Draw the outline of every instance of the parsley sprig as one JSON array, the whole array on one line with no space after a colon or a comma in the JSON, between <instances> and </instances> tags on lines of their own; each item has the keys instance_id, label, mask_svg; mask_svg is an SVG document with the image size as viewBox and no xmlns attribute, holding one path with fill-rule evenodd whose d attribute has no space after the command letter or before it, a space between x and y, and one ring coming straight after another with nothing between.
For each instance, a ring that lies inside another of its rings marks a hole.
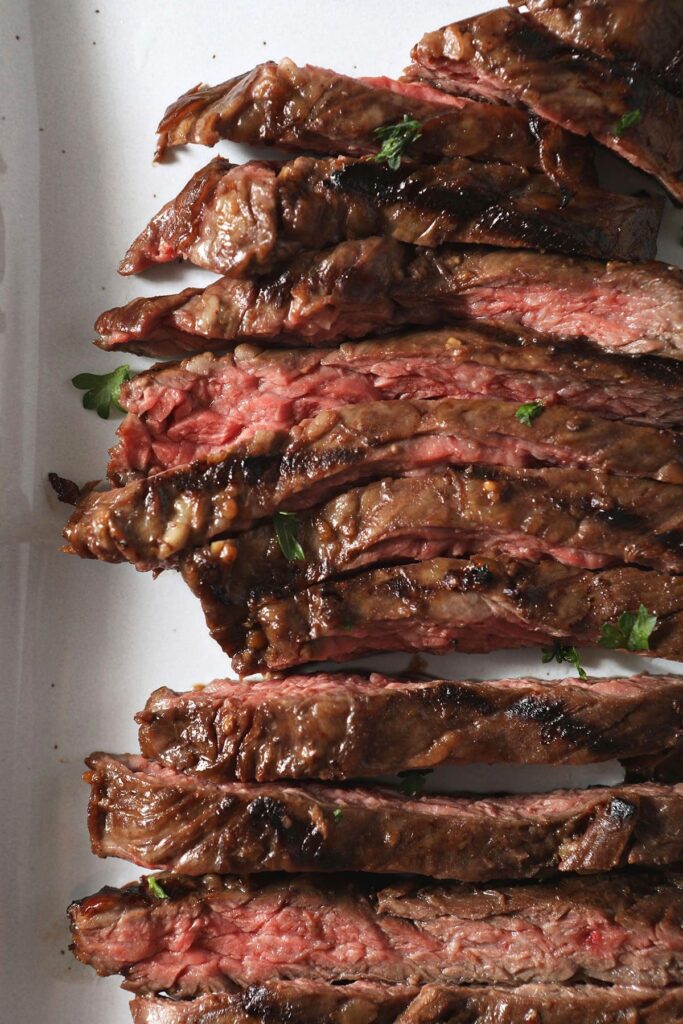
<instances>
[{"instance_id":1,"label":"parsley sprig","mask_svg":"<svg viewBox=\"0 0 683 1024\"><path fill-rule=\"evenodd\" d=\"M540 415L544 408L543 403L536 401L532 401L523 404L518 407L515 413L515 418L524 425L531 426L534 420Z\"/></svg>"},{"instance_id":2,"label":"parsley sprig","mask_svg":"<svg viewBox=\"0 0 683 1024\"><path fill-rule=\"evenodd\" d=\"M162 899L169 899L169 897L157 879L153 876L147 876L146 879L147 885L150 892L155 898Z\"/></svg>"},{"instance_id":3,"label":"parsley sprig","mask_svg":"<svg viewBox=\"0 0 683 1024\"><path fill-rule=\"evenodd\" d=\"M556 660L559 663L568 663L574 666L579 676L582 680L586 680L588 677L586 672L582 665L579 653L575 646L567 646L560 643L556 642L553 647L542 648L542 663L546 664Z\"/></svg>"},{"instance_id":4,"label":"parsley sprig","mask_svg":"<svg viewBox=\"0 0 683 1024\"><path fill-rule=\"evenodd\" d=\"M119 403L120 394L123 383L133 377L129 365L123 365L106 374L81 373L73 377L71 382L76 388L85 392L82 399L83 407L89 410L95 410L100 418L108 419L112 406L119 411L124 411Z\"/></svg>"},{"instance_id":5,"label":"parsley sprig","mask_svg":"<svg viewBox=\"0 0 683 1024\"><path fill-rule=\"evenodd\" d=\"M421 136L421 123L404 113L403 120L393 125L380 126L374 130L374 134L382 143L382 147L373 158L376 162L386 162L390 169L396 170L400 167L402 155L407 147Z\"/></svg>"},{"instance_id":6,"label":"parsley sprig","mask_svg":"<svg viewBox=\"0 0 683 1024\"><path fill-rule=\"evenodd\" d=\"M398 775L401 779L399 786L400 792L407 796L414 797L421 794L425 787L427 777L434 771L431 769L411 769L398 772Z\"/></svg>"},{"instance_id":7,"label":"parsley sprig","mask_svg":"<svg viewBox=\"0 0 683 1024\"><path fill-rule=\"evenodd\" d=\"M603 624L598 642L601 646L611 649L624 649L628 651L644 651L649 650L649 638L658 625L657 615L649 612L641 602L637 613L624 612L620 615L617 625L610 623Z\"/></svg>"},{"instance_id":8,"label":"parsley sprig","mask_svg":"<svg viewBox=\"0 0 683 1024\"><path fill-rule=\"evenodd\" d=\"M626 131L640 122L642 118L642 114L640 109L637 108L628 112L621 116L614 126L613 133L616 137L620 137Z\"/></svg>"},{"instance_id":9,"label":"parsley sprig","mask_svg":"<svg viewBox=\"0 0 683 1024\"><path fill-rule=\"evenodd\" d=\"M292 512L276 511L273 517L273 524L278 543L284 557L289 561L305 561L305 554L298 539L299 521L297 515Z\"/></svg>"}]
</instances>

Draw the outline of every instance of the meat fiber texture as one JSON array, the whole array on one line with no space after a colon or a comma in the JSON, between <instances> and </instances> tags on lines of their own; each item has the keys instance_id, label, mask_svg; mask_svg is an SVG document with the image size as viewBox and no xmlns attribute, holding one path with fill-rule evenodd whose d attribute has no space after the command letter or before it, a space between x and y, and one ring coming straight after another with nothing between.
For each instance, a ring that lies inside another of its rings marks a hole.
<instances>
[{"instance_id":1,"label":"meat fiber texture","mask_svg":"<svg viewBox=\"0 0 683 1024\"><path fill-rule=\"evenodd\" d=\"M178 771L218 780L252 782L314 778L338 781L457 763L587 764L617 758L625 760L665 754L677 748L683 737L683 678L666 675L636 675L625 678L540 680L527 678L487 681L443 680L413 681L387 678L375 673L368 676L322 673L249 682L218 680L201 689L178 693L164 687L155 691L137 717L142 754Z\"/></svg>"},{"instance_id":2,"label":"meat fiber texture","mask_svg":"<svg viewBox=\"0 0 683 1024\"><path fill-rule=\"evenodd\" d=\"M426 161L454 157L497 161L544 171L556 181L568 184L596 182L591 149L582 141L554 125L527 116L524 112L458 99L423 84L407 85L385 78L360 80L310 65L298 67L289 59L261 64L252 71L218 85L195 87L170 106L159 125L157 157L162 159L167 147L192 143L213 146L222 138L249 144L272 144L289 149L335 155L345 153L353 156L376 154L380 145L375 129L402 121L405 116L420 121L421 135L408 148L406 156Z\"/></svg>"},{"instance_id":3,"label":"meat fiber texture","mask_svg":"<svg viewBox=\"0 0 683 1024\"><path fill-rule=\"evenodd\" d=\"M270 272L300 251L322 249L346 240L381 235L420 246L434 247L448 242L533 249L606 259L654 259L663 203L659 198L622 196L587 187L574 192L557 186L548 176L509 165L479 163L460 158L418 168L405 162L395 169L381 163L346 157L319 159L303 156L282 164L252 161L236 167L220 156L196 173L176 198L165 204L131 245L118 268L122 274L136 273L153 264L183 259L220 274L237 277Z\"/></svg>"},{"instance_id":4,"label":"meat fiber texture","mask_svg":"<svg viewBox=\"0 0 683 1024\"><path fill-rule=\"evenodd\" d=\"M510 8L501 8L427 33L411 52L415 63L408 77L421 77L447 91L526 108L578 135L590 135L635 166L658 179L678 203L683 202L683 98L667 90L633 64L608 62L570 48L531 18Z\"/></svg>"},{"instance_id":5,"label":"meat fiber texture","mask_svg":"<svg viewBox=\"0 0 683 1024\"><path fill-rule=\"evenodd\" d=\"M140 997L130 1003L134 1024L268 1024L273 1020L285 1020L290 1024L401 1024L502 1024L527 1024L535 1018L539 1024L645 1024L679 1024L683 1019L683 990L676 988L663 991L619 986L608 988L591 984L574 986L527 984L514 988L433 984L422 987L414 997L409 986L385 986L356 983L336 987L326 983L279 982L250 987L243 993L210 995L187 1001L176 1001L161 997Z\"/></svg>"},{"instance_id":6,"label":"meat fiber texture","mask_svg":"<svg viewBox=\"0 0 683 1024\"><path fill-rule=\"evenodd\" d=\"M221 351L240 341L325 346L411 324L432 324L457 319L489 322L508 330L527 329L566 339L586 339L608 351L633 355L653 354L680 359L683 330L683 271L659 262L603 262L528 251L449 246L426 250L377 236L341 243L331 249L297 254L284 270L242 279L223 277L203 290L189 288L178 294L137 299L103 313L95 323L100 348L157 356L209 350Z\"/></svg>"},{"instance_id":7,"label":"meat fiber texture","mask_svg":"<svg viewBox=\"0 0 683 1024\"><path fill-rule=\"evenodd\" d=\"M412 881L389 884L338 877L326 881L319 876L263 876L249 879L213 875L200 879L162 875L156 881L168 898L154 897L145 880L122 889L107 888L72 904L69 910L75 955L103 975L124 974L124 987L138 995L165 993L185 998L283 979L301 979L343 982L365 980L415 984L446 981L457 984L507 984L599 981L611 985L666 987L683 982L683 899L679 872L670 869L664 877L651 873L618 872L583 877L570 875L548 882L477 885Z\"/></svg>"},{"instance_id":8,"label":"meat fiber texture","mask_svg":"<svg viewBox=\"0 0 683 1024\"><path fill-rule=\"evenodd\" d=\"M492 398L523 403L534 399L547 407L557 403L612 419L662 427L683 426L683 366L675 361L649 357L637 359L607 354L581 342L554 342L546 337L497 331L489 327L454 325L446 329L426 330L357 343L347 343L330 351L310 349L268 350L242 344L222 358L206 352L175 364L160 364L124 383L119 401L128 414L117 431L119 441L111 451L109 477L119 485L134 477L181 465L239 444L261 430L288 429L323 410L361 402L403 398Z\"/></svg>"},{"instance_id":9,"label":"meat fiber texture","mask_svg":"<svg viewBox=\"0 0 683 1024\"><path fill-rule=\"evenodd\" d=\"M428 653L485 653L493 650L562 645L599 644L604 624L616 625L624 611L636 614L641 604L659 620L642 655L683 661L683 578L648 570L621 568L594 571L574 568L548 561L533 563L475 558L470 560L436 558L428 561L379 569L306 588L289 597L265 597L239 615L191 571L185 571L186 580L200 598L211 635L232 658L233 667L241 676L261 671L281 671L311 662L340 661L387 650Z\"/></svg>"},{"instance_id":10,"label":"meat fiber texture","mask_svg":"<svg viewBox=\"0 0 683 1024\"><path fill-rule=\"evenodd\" d=\"M106 492L92 492L83 497L63 532L70 551L108 561L131 561L139 568L155 568L187 549L247 529L279 510L298 511L313 507L348 488L384 477L397 476L452 465L548 466L563 465L679 484L683 481L680 434L622 423L617 431L611 421L556 405L548 408L528 426L517 419L517 404L486 400L444 399L363 403L326 410L289 431L262 431L222 458L222 452Z\"/></svg>"},{"instance_id":11,"label":"meat fiber texture","mask_svg":"<svg viewBox=\"0 0 683 1024\"><path fill-rule=\"evenodd\" d=\"M429 796L409 798L389 787L338 788L324 783L220 783L181 774L139 757L95 753L86 760L91 791L88 818L93 853L125 859L143 867L195 875L281 871L353 871L386 874L415 874L471 882L541 877L558 872L595 873L629 865L666 866L683 859L683 784L671 786L649 783L496 798Z\"/></svg>"}]
</instances>

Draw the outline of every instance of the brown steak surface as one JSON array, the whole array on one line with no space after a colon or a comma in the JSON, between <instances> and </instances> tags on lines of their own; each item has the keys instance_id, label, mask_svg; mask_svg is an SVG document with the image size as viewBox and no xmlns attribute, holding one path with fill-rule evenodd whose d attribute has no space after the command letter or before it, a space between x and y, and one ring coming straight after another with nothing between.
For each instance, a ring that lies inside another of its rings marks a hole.
<instances>
[{"instance_id":1,"label":"brown steak surface","mask_svg":"<svg viewBox=\"0 0 683 1024\"><path fill-rule=\"evenodd\" d=\"M675 200L683 202L683 98L673 94L631 64L605 61L572 49L533 19L510 8L501 8L445 27L425 35L412 51L415 64L408 74L422 76L448 91L529 108L536 114L580 135L590 135L637 167L659 179ZM622 118L636 115L636 119L624 124Z\"/></svg>"},{"instance_id":2,"label":"brown steak surface","mask_svg":"<svg viewBox=\"0 0 683 1024\"><path fill-rule=\"evenodd\" d=\"M595 873L629 865L666 866L683 859L683 784L672 786L649 783L487 798L427 795L410 798L390 787L337 787L324 783L223 783L179 773L137 756L96 753L86 760L91 791L88 820L92 851L101 857L119 857L146 868L176 871L188 875L316 871L354 871L387 874L405 873L472 882L540 877L558 872Z\"/></svg>"},{"instance_id":3,"label":"brown steak surface","mask_svg":"<svg viewBox=\"0 0 683 1024\"><path fill-rule=\"evenodd\" d=\"M450 680L404 681L383 676L318 673L250 682L218 680L201 689L178 693L164 687L155 691L137 717L141 752L172 769L214 779L265 782L282 778L344 780L453 763L579 764L660 754L676 748L683 736L683 679L668 675L549 680L527 678L490 681Z\"/></svg>"},{"instance_id":4,"label":"brown steak surface","mask_svg":"<svg viewBox=\"0 0 683 1024\"><path fill-rule=\"evenodd\" d=\"M144 880L120 889L108 887L72 904L69 910L75 955L103 975L124 974L124 987L139 995L167 992L184 997L283 979L342 981L366 980L416 984L447 980L452 983L508 984L597 980L604 983L661 987L680 985L683 978L683 898L679 873L670 869L665 877L654 873L615 872L585 877L569 875L547 882L478 885L413 881L384 885L377 881L315 876L262 876L248 879L212 875L197 879L163 874L157 879L168 899L154 898Z\"/></svg>"},{"instance_id":5,"label":"brown steak surface","mask_svg":"<svg viewBox=\"0 0 683 1024\"><path fill-rule=\"evenodd\" d=\"M680 434L614 422L557 405L547 408L528 426L516 418L518 404L487 400L444 399L363 403L326 410L291 430L261 431L224 456L221 452L106 492L91 492L81 500L64 531L68 549L84 557L133 562L140 567L152 567L189 547L201 545L219 536L240 532L284 509L294 511L312 508L349 487L388 476L401 476L452 465L550 466L563 465L679 484L683 481Z\"/></svg>"},{"instance_id":6,"label":"brown steak surface","mask_svg":"<svg viewBox=\"0 0 683 1024\"><path fill-rule=\"evenodd\" d=\"M587 339L605 350L632 355L654 354L679 359L683 329L683 271L659 262L601 262L553 254L472 246L443 246L436 249L419 248L378 236L340 243L332 249L296 254L285 269L245 279L223 277L202 291L190 288L176 295L142 298L104 312L95 323L100 348L152 355L172 355L201 350L221 350L239 341L328 345L410 324L430 324L452 320L488 321L496 326L513 330L522 328L566 339Z\"/></svg>"}]
</instances>

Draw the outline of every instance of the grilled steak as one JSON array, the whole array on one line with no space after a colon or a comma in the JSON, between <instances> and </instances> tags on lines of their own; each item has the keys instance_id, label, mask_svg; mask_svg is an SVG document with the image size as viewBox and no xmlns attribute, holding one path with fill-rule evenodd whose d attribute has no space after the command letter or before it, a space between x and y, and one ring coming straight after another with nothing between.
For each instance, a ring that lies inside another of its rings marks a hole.
<instances>
[{"instance_id":1,"label":"grilled steak","mask_svg":"<svg viewBox=\"0 0 683 1024\"><path fill-rule=\"evenodd\" d=\"M239 620L265 597L293 594L310 585L371 568L444 556L459 557L470 555L536 561L550 557L566 565L594 569L630 563L677 573L683 572L683 488L649 481L636 481L586 470L440 470L421 477L390 478L345 492L323 505L286 522L302 550L297 558L281 542L282 518L231 538L188 551L181 561L191 563L190 576L202 591L206 585Z\"/></svg>"},{"instance_id":2,"label":"grilled steak","mask_svg":"<svg viewBox=\"0 0 683 1024\"><path fill-rule=\"evenodd\" d=\"M533 112L580 135L590 135L640 169L658 178L676 201L683 201L683 99L662 88L656 81L628 64L610 63L572 49L527 16L509 8L501 8L427 34L411 52L416 65L409 72L453 92L530 108Z\"/></svg>"},{"instance_id":3,"label":"grilled steak","mask_svg":"<svg viewBox=\"0 0 683 1024\"><path fill-rule=\"evenodd\" d=\"M107 887L69 907L75 955L103 975L124 974L124 987L140 995L165 992L184 997L227 990L235 983L243 987L282 978L337 981L370 980L417 984L432 981L497 984L599 980L605 983L662 987L683 981L683 883L678 872L669 869L665 878L653 873L616 872L588 877L566 876L550 882L475 885L459 883L409 882L382 888L379 882L303 876L249 878L161 876L158 880L169 899L154 898L144 880L121 889Z\"/></svg>"},{"instance_id":4,"label":"grilled steak","mask_svg":"<svg viewBox=\"0 0 683 1024\"><path fill-rule=\"evenodd\" d=\"M407 157L432 160L453 157L499 161L539 170L566 181L594 181L593 155L585 143L554 125L531 118L523 112L455 99L431 88L416 88L387 80L359 80L314 66L298 67L290 60L260 64L254 70L213 87L198 86L179 98L167 109L159 126L157 157L162 158L167 147L192 143L213 146L222 138L249 144L273 144L294 150L336 155L340 153L360 155L377 153L381 145L375 129L400 122L407 116L420 122L421 136L407 148Z\"/></svg>"},{"instance_id":5,"label":"grilled steak","mask_svg":"<svg viewBox=\"0 0 683 1024\"><path fill-rule=\"evenodd\" d=\"M491 681L400 681L378 675L316 674L247 682L220 679L200 690L177 693L165 687L155 691L137 717L142 754L176 770L217 779L268 782L282 778L344 780L454 763L586 764L617 758L623 761L670 752L683 738L683 677L661 675L583 680L575 678L546 681L526 678Z\"/></svg>"},{"instance_id":6,"label":"grilled steak","mask_svg":"<svg viewBox=\"0 0 683 1024\"><path fill-rule=\"evenodd\" d=\"M124 383L119 402L128 413L118 430L119 443L112 449L108 476L118 484L141 475L190 462L246 440L260 430L291 427L325 409L334 409L344 404L401 398L495 398L522 403L534 398L547 406L558 403L612 418L663 427L683 425L683 365L679 362L648 357L637 359L607 355L581 343L555 343L530 335L515 335L485 327L455 326L445 330L425 331L345 345L333 350L264 350L242 345L221 358L206 352L178 364L157 366Z\"/></svg>"},{"instance_id":7,"label":"grilled steak","mask_svg":"<svg viewBox=\"0 0 683 1024\"><path fill-rule=\"evenodd\" d=\"M137 998L130 1005L135 1024L270 1024L284 1020L291 1024L396 1024L527 1024L626 1024L680 1024L683 1020L683 989L659 990L616 986L608 988L595 985L521 985L515 988L432 984L423 987L415 998L410 999L408 986L372 986L357 982L350 985L336 986L323 983L275 982L249 988L243 993L210 995L187 1001L156 997Z\"/></svg>"},{"instance_id":8,"label":"grilled steak","mask_svg":"<svg viewBox=\"0 0 683 1024\"><path fill-rule=\"evenodd\" d=\"M299 253L284 271L248 279L222 278L201 292L190 288L177 295L138 299L102 314L95 325L103 349L119 349L152 355L225 348L228 343L252 339L284 344L295 338L307 345L330 344L341 338L354 338L408 323L425 324L454 319L485 320L509 329L525 328L568 339L586 338L604 349L632 355L655 354L680 359L683 333L683 271L660 263L604 263L533 252L447 246L436 249L417 249L390 239L374 237L341 243L329 251Z\"/></svg>"},{"instance_id":9,"label":"grilled steak","mask_svg":"<svg viewBox=\"0 0 683 1024\"><path fill-rule=\"evenodd\" d=\"M683 660L683 579L652 571L626 568L592 571L567 567L555 562L526 563L438 558L425 562L370 571L339 581L326 581L288 597L264 597L241 616L223 602L220 589L206 576L200 579L192 562L185 567L184 576L201 601L212 636L233 659L233 667L242 675L266 669L279 671L309 662L338 661L381 651L463 652L484 653L492 650L546 645L558 641L570 644L596 644L604 623L615 623L624 611L636 613L641 603L661 620L650 640L651 656Z\"/></svg>"},{"instance_id":10,"label":"grilled steak","mask_svg":"<svg viewBox=\"0 0 683 1024\"><path fill-rule=\"evenodd\" d=\"M354 982L339 987L326 982L298 979L289 981L274 981L252 986L242 991L201 996L193 1000L176 1000L160 997L138 997L130 1004L134 1024L276 1024L281 1021L290 1024L393 1024L420 990L408 985L391 986L366 982ZM676 1007L677 990L665 995L647 990L641 996L638 992L629 1003L623 994L619 999L619 1006L655 1007L662 1003ZM436 990L432 996L420 994L425 1010L418 1009L420 1022L427 1024L433 1000L439 999ZM642 1018L649 1024L659 1024L659 1018ZM454 998L462 991L453 989ZM633 1024L640 1024L636 1017Z\"/></svg>"},{"instance_id":11,"label":"grilled steak","mask_svg":"<svg viewBox=\"0 0 683 1024\"><path fill-rule=\"evenodd\" d=\"M670 0L509 0L515 6L524 6L536 22L576 49L592 52L603 58L635 63L662 80L666 87L679 94L683 91L682 63L683 59L683 8L677 3Z\"/></svg>"},{"instance_id":12,"label":"grilled steak","mask_svg":"<svg viewBox=\"0 0 683 1024\"><path fill-rule=\"evenodd\" d=\"M310 509L345 489L375 479L452 465L482 464L515 466L556 465L595 469L620 475L682 483L680 434L623 424L617 430L612 422L559 406L549 407L528 426L515 418L516 404L485 400L443 399L439 401L398 401L351 405L325 411L289 431L263 431L235 448L228 456L215 455L103 493L93 492L81 501L64 531L69 551L110 561L132 561L141 568L158 565L186 548L201 545L218 536L243 530L281 510Z\"/></svg>"},{"instance_id":13,"label":"grilled steak","mask_svg":"<svg viewBox=\"0 0 683 1024\"><path fill-rule=\"evenodd\" d=\"M135 273L151 265L182 258L220 274L238 276L268 272L301 251L321 249L347 240L381 234L420 246L432 247L449 242L521 247L608 259L654 259L663 200L612 195L595 188L572 193L542 174L509 165L477 163L461 158L427 166L402 166L395 170L383 164L344 157L321 159L299 157L291 162L271 164L255 161L236 167L220 157L195 174L177 197L165 205L132 244L118 268L122 274Z\"/></svg>"},{"instance_id":14,"label":"grilled steak","mask_svg":"<svg viewBox=\"0 0 683 1024\"><path fill-rule=\"evenodd\" d=\"M532 878L559 872L594 873L628 865L665 866L683 859L683 784L672 786L649 783L538 794L480 798L428 795L410 800L389 787L343 788L312 782L304 784L221 782L185 775L137 756L119 756L97 753L86 759L91 790L88 821L93 854L123 858L145 868L177 871L188 875L345 870L378 873L412 873L471 882Z\"/></svg>"}]
</instances>

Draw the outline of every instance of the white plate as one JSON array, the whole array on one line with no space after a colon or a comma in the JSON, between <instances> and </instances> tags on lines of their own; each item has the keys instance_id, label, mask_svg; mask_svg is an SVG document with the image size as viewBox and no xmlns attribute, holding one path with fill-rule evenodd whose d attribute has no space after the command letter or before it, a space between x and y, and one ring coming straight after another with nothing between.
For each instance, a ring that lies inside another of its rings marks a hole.
<instances>
[{"instance_id":1,"label":"white plate","mask_svg":"<svg viewBox=\"0 0 683 1024\"><path fill-rule=\"evenodd\" d=\"M375 0L68 0L0 0L0 186L1 190L0 323L0 513L2 517L0 636L4 681L0 736L2 801L0 812L2 1019L11 1024L125 1024L127 998L116 979L100 980L68 954L64 910L70 899L135 876L136 869L118 861L98 862L89 852L85 820L87 789L80 779L83 757L94 749L135 750L134 715L152 689L164 683L180 689L228 673L227 661L205 631L198 605L172 573L153 580L128 568L66 558L57 551L66 511L51 495L45 479L51 469L81 481L102 476L114 426L83 410L69 380L78 371L100 372L122 360L91 348L91 325L99 311L140 294L174 290L179 282L207 281L207 276L184 266L125 280L114 273L119 257L150 216L212 155L205 148L187 147L162 166L152 166L155 126L166 105L197 81L218 82L270 58L290 57L354 74L399 73L421 32L485 8L483 3L441 0L418 3ZM619 778L613 765L599 771L462 769L440 773L439 785L528 789ZM434 671L452 676L551 675L535 652L431 660ZM584 661L596 673L643 669L645 663L632 657L613 662L591 653ZM670 214L663 232L663 257L679 259L680 215ZM637 189L646 180L621 169L620 182ZM384 667L405 667L407 656L373 659Z\"/></svg>"}]
</instances>

